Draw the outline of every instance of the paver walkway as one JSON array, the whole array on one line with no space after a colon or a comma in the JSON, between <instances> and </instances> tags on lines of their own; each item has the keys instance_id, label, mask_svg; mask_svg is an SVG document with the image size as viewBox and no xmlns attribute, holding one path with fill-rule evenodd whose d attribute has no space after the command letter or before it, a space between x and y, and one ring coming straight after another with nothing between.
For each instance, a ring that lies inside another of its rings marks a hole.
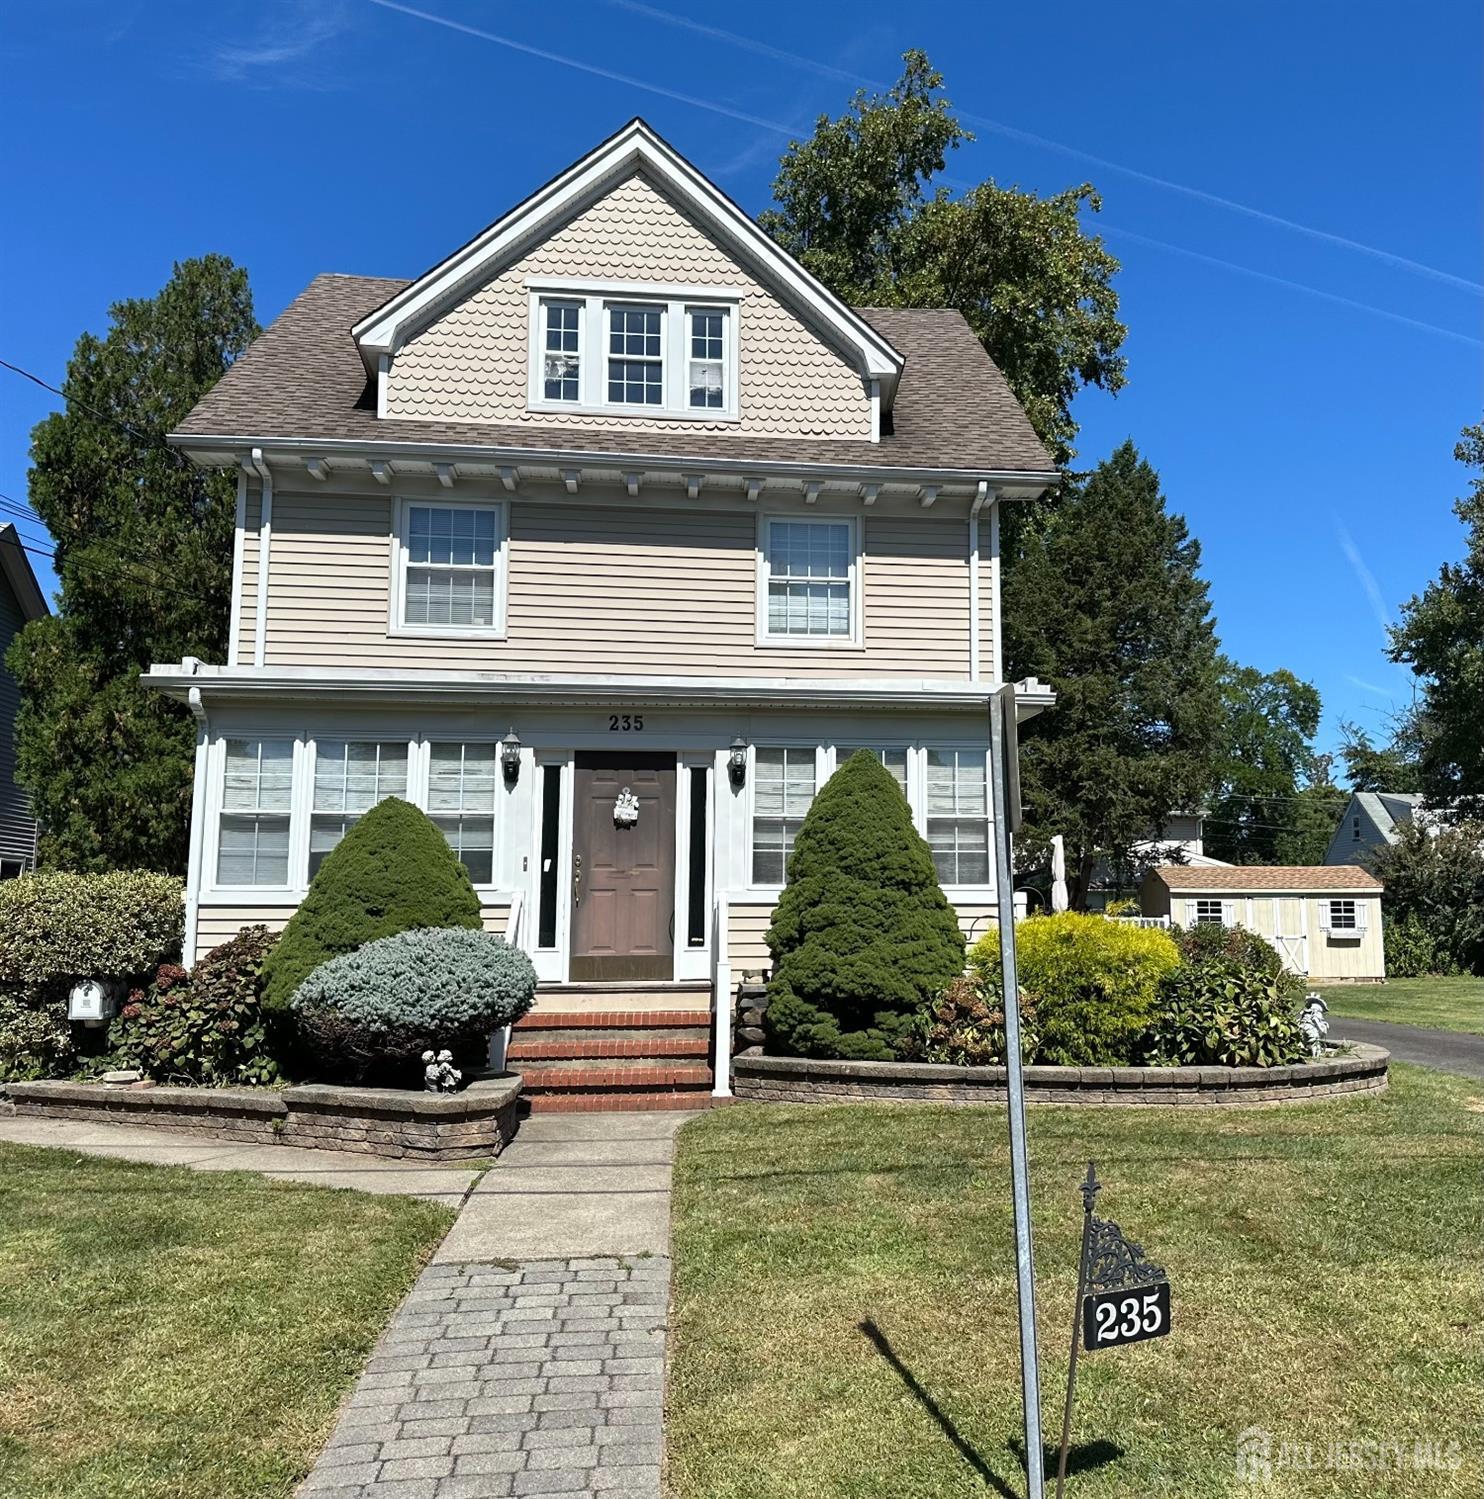
<instances>
[{"instance_id":1,"label":"paver walkway","mask_svg":"<svg viewBox=\"0 0 1484 1499\"><path fill-rule=\"evenodd\" d=\"M669 1185L675 1133L688 1113L537 1115L528 1119L496 1166L478 1181L457 1222L387 1330L314 1470L298 1492L306 1499L501 1499L513 1495L612 1495L616 1499L657 1499L660 1493L665 1337L669 1282Z\"/></svg>"},{"instance_id":2,"label":"paver walkway","mask_svg":"<svg viewBox=\"0 0 1484 1499\"><path fill-rule=\"evenodd\" d=\"M1330 1018L1330 1039L1347 1040L1378 1045L1386 1048L1396 1060L1416 1063L1478 1079L1484 1079L1484 1036L1337 1016Z\"/></svg>"}]
</instances>

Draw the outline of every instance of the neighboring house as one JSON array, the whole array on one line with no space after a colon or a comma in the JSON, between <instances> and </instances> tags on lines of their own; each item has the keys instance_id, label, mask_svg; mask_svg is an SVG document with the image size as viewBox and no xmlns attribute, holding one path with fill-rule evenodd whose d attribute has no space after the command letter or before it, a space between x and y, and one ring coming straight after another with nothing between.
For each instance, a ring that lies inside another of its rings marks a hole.
<instances>
[{"instance_id":1,"label":"neighboring house","mask_svg":"<svg viewBox=\"0 0 1484 1499\"><path fill-rule=\"evenodd\" d=\"M1380 881L1360 866L1241 866L1199 867L1166 864L1148 872L1141 891L1141 907L1145 917L1164 917L1185 928L1207 923L1244 927L1263 936L1277 949L1290 971L1323 981L1381 981L1385 976Z\"/></svg>"},{"instance_id":2,"label":"neighboring house","mask_svg":"<svg viewBox=\"0 0 1484 1499\"><path fill-rule=\"evenodd\" d=\"M1204 811L1173 813L1158 834L1130 846L1130 856L1134 871L1132 885L1124 883L1108 858L1100 858L1095 867L1088 889L1087 908L1091 911L1102 911L1110 901L1137 891L1147 870L1156 864L1173 861L1199 867L1227 867L1225 862L1203 855Z\"/></svg>"},{"instance_id":3,"label":"neighboring house","mask_svg":"<svg viewBox=\"0 0 1484 1499\"><path fill-rule=\"evenodd\" d=\"M228 660L155 665L145 682L193 705L199 724L186 946L194 957L251 920L283 925L319 864L359 813L390 793L425 807L459 852L484 902L486 922L532 954L544 1013L629 1007L640 1030L648 1013L709 1008L734 971L766 965L764 937L799 823L832 768L861 745L875 751L903 788L966 928L993 908L985 697L1000 684L999 506L1042 493L1058 475L997 369L957 311L850 309L819 285L643 122L636 120L413 282L327 274L313 281L188 417L171 440L203 467L235 467L240 495ZM696 1065L662 1069L655 1090L696 1086ZM1050 705L1050 691L1026 684L1021 714ZM526 1067L528 1091L557 1085Z\"/></svg>"},{"instance_id":4,"label":"neighboring house","mask_svg":"<svg viewBox=\"0 0 1484 1499\"><path fill-rule=\"evenodd\" d=\"M1352 794L1323 861L1329 865L1352 863L1368 864L1377 849L1397 843L1402 829L1414 823L1435 827L1447 820L1448 806L1428 807L1422 795L1410 793L1357 792Z\"/></svg>"},{"instance_id":5,"label":"neighboring house","mask_svg":"<svg viewBox=\"0 0 1484 1499\"><path fill-rule=\"evenodd\" d=\"M13 877L35 866L37 830L25 793L15 782L14 726L20 703L19 685L4 667L4 656L23 625L50 612L14 524L0 524L0 879Z\"/></svg>"}]
</instances>

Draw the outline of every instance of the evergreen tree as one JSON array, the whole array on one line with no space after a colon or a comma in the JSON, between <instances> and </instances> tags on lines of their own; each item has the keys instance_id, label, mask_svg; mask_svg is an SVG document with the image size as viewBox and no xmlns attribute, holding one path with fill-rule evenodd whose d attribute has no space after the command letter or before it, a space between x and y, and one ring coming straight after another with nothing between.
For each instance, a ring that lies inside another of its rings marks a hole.
<instances>
[{"instance_id":1,"label":"evergreen tree","mask_svg":"<svg viewBox=\"0 0 1484 1499\"><path fill-rule=\"evenodd\" d=\"M815 799L800 828L787 867L788 880L766 939L774 960L767 1015L770 1040L777 1049L797 1055L875 1060L892 1060L909 1019L964 971L964 942L954 913L941 891L929 847L914 828L909 805L893 777L869 751L858 751L833 775Z\"/></svg>"},{"instance_id":2,"label":"evergreen tree","mask_svg":"<svg viewBox=\"0 0 1484 1499\"><path fill-rule=\"evenodd\" d=\"M1054 708L1030 720L1021 731L1022 789L1028 817L1022 843L1033 858L1057 832L1065 837L1070 901L1080 910L1099 854L1127 868L1132 846L1163 827L1172 814L1203 806L1217 782L1223 721L1218 654L1205 583L1198 574L1200 551L1181 517L1167 513L1156 471L1126 442L1081 483L1072 483L1044 529L1028 532L1005 589L1006 675L1047 679L1059 695Z\"/></svg>"},{"instance_id":3,"label":"evergreen tree","mask_svg":"<svg viewBox=\"0 0 1484 1499\"><path fill-rule=\"evenodd\" d=\"M44 419L32 432L29 500L53 537L60 594L58 613L26 625L6 657L23 695L16 727L17 773L41 824L40 851L44 864L70 869L136 868L185 872L195 730L187 708L140 687L138 677L152 662L225 658L235 511L234 478L197 470L163 440L257 334L246 273L223 256L180 262L158 296L115 303L106 337L83 334L64 377L65 409Z\"/></svg>"},{"instance_id":4,"label":"evergreen tree","mask_svg":"<svg viewBox=\"0 0 1484 1499\"><path fill-rule=\"evenodd\" d=\"M1100 211L1100 198L1088 183L1045 198L988 180L958 197L931 185L959 144L974 137L958 123L941 91L943 80L924 52L904 53L904 75L885 96L856 95L846 113L835 120L821 115L809 140L789 144L773 187L775 206L758 219L765 231L846 302L858 306L957 308L979 336L1055 458L1066 461L1078 428L1070 413L1072 398L1084 384L1116 391L1124 384L1126 363L1120 351L1126 330L1118 320L1118 297L1111 284L1119 263L1081 225L1081 210Z\"/></svg>"},{"instance_id":5,"label":"evergreen tree","mask_svg":"<svg viewBox=\"0 0 1484 1499\"><path fill-rule=\"evenodd\" d=\"M1426 726L1420 749L1420 786L1434 801L1453 804L1477 816L1484 816L1484 426L1484 421L1464 429L1454 457L1474 471L1468 494L1456 502L1455 512L1466 528L1466 551L1461 563L1444 563L1437 578L1402 607L1402 622L1392 631L1391 660L1409 665L1423 686L1419 721Z\"/></svg>"}]
</instances>

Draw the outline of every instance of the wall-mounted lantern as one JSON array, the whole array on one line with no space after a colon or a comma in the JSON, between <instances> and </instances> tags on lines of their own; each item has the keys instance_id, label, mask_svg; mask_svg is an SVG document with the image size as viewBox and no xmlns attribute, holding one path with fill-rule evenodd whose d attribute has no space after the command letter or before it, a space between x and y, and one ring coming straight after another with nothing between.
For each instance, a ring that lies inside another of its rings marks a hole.
<instances>
[{"instance_id":1,"label":"wall-mounted lantern","mask_svg":"<svg viewBox=\"0 0 1484 1499\"><path fill-rule=\"evenodd\" d=\"M512 786L518 781L520 766L521 742L513 726L501 742L501 764L506 784Z\"/></svg>"},{"instance_id":2,"label":"wall-mounted lantern","mask_svg":"<svg viewBox=\"0 0 1484 1499\"><path fill-rule=\"evenodd\" d=\"M738 736L729 745L728 771L729 779L733 787L740 790L746 783L748 744L742 737Z\"/></svg>"}]
</instances>

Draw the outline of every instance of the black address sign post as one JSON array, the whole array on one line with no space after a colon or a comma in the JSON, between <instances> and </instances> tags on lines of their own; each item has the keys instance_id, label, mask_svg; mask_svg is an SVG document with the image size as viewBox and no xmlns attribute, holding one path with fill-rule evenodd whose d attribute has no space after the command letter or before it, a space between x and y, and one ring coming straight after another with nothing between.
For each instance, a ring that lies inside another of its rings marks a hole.
<instances>
[{"instance_id":1,"label":"black address sign post","mask_svg":"<svg viewBox=\"0 0 1484 1499\"><path fill-rule=\"evenodd\" d=\"M1073 1321L1068 1379L1059 1453L1056 1499L1062 1499L1066 1474L1077 1362L1082 1345L1089 1351L1123 1345L1166 1335L1170 1330L1170 1289L1165 1269L1146 1261L1141 1246L1127 1239L1116 1222L1096 1217L1093 1207L1102 1185L1097 1179L1093 1162L1089 1162L1087 1177L1081 1185L1084 1217L1076 1306Z\"/></svg>"}]
</instances>

